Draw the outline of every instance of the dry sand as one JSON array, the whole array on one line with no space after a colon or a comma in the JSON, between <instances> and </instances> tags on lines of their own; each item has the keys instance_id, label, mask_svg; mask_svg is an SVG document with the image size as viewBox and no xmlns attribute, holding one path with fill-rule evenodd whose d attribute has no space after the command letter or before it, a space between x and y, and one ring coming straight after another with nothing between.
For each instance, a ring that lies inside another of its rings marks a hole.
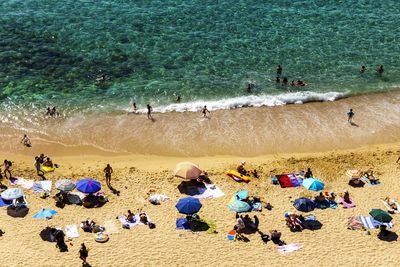
<instances>
[{"instance_id":1,"label":"dry sand","mask_svg":"<svg viewBox=\"0 0 400 267\"><path fill-rule=\"evenodd\" d=\"M378 240L376 230L366 236L363 231L346 230L347 217L354 215L367 215L371 208L384 208L381 199L387 195L399 199L399 167L395 162L399 153L399 144L370 146L352 150L307 154L281 154L245 158L250 166L258 169L261 177L253 180L248 184L238 184L223 174L225 170L232 169L243 157L224 156L189 158L132 155L110 157L92 156L54 157L54 161L62 166L47 177L55 181L59 176L76 180L82 177L93 177L100 180L111 201L101 208L87 209L81 206L70 205L62 209L56 208L53 198L41 199L38 195L26 190L30 210L25 218L13 218L7 214L6 207L0 210L0 227L5 233L0 239L1 258L0 266L81 266L78 254L80 243L84 242L90 247L88 262L93 266L132 266L138 264L145 266L228 266L244 264L248 265L325 266L398 266L400 242L385 242ZM321 230L291 233L284 223L284 212L295 211L291 203L296 197L315 195L311 191L293 188L284 189L271 184L270 175L300 170L311 167L315 175L327 184L326 190L338 192L348 189L358 207L347 210L342 208L312 211L323 224ZM227 194L223 198L202 200L203 207L200 213L201 217L215 221L217 233L212 234L204 232L190 233L175 229L175 219L180 216L174 207L178 199L183 196L176 188L183 180L172 177L172 170L177 162L188 159L198 163L209 172L211 179ZM251 242L227 241L226 234L235 224L235 216L226 206L232 194L241 188L249 189L251 193L260 196L274 206L273 210L256 213L260 219L260 229L263 233L273 229L282 230L284 242L303 244L302 250L286 255L279 254L273 243L263 244L258 234L246 235ZM68 242L69 252L60 253L53 243L42 241L38 233L46 226L46 220L33 220L32 215L43 207L56 209L59 213L48 223L54 227L77 223L89 217L101 224L111 220L119 229L119 234L113 234L106 244L95 243L92 234L80 232L80 237ZM348 188L345 170L357 168L364 170L371 167L381 179L383 185L360 188ZM156 230L141 225L130 230L122 229L115 217L128 210L144 209L156 224ZM31 156L1 153L0 157L14 160L14 176L36 179ZM113 186L120 191L120 196L114 195L106 187L101 171L107 162L111 163L115 172L112 182ZM150 190L169 195L172 199L156 207L147 202L147 197ZM394 231L398 231L399 215L394 215Z\"/></svg>"}]
</instances>

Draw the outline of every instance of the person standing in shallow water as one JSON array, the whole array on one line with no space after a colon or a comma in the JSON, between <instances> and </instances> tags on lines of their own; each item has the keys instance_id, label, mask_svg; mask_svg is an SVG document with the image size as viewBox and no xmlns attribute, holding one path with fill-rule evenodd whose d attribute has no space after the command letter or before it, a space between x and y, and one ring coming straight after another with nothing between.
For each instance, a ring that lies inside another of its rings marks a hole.
<instances>
[{"instance_id":1,"label":"person standing in shallow water","mask_svg":"<svg viewBox=\"0 0 400 267\"><path fill-rule=\"evenodd\" d=\"M354 115L353 109L349 109L351 110L347 113L348 119L348 123L352 124L353 122L353 118L355 114Z\"/></svg>"},{"instance_id":2,"label":"person standing in shallow water","mask_svg":"<svg viewBox=\"0 0 400 267\"><path fill-rule=\"evenodd\" d=\"M282 67L279 63L276 68L276 76L279 77L282 75L282 71L283 71Z\"/></svg>"},{"instance_id":3,"label":"person standing in shallow water","mask_svg":"<svg viewBox=\"0 0 400 267\"><path fill-rule=\"evenodd\" d=\"M202 110L203 117L205 118L209 118L207 115L207 113L211 113L210 112L205 105Z\"/></svg>"},{"instance_id":4,"label":"person standing in shallow water","mask_svg":"<svg viewBox=\"0 0 400 267\"><path fill-rule=\"evenodd\" d=\"M151 116L152 108L149 103L148 105L147 103L147 111L148 109L147 114L148 119L152 119L152 114Z\"/></svg>"},{"instance_id":5,"label":"person standing in shallow water","mask_svg":"<svg viewBox=\"0 0 400 267\"><path fill-rule=\"evenodd\" d=\"M384 70L383 65L381 65L376 69L378 70L376 70L379 75L383 74Z\"/></svg>"}]
</instances>

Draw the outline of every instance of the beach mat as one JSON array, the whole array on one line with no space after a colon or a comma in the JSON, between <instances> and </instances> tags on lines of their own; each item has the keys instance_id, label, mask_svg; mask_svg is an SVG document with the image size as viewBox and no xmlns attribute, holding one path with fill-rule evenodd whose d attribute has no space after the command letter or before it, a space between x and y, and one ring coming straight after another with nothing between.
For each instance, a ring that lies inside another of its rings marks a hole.
<instances>
[{"instance_id":1,"label":"beach mat","mask_svg":"<svg viewBox=\"0 0 400 267\"><path fill-rule=\"evenodd\" d=\"M68 225L65 227L65 231L66 237L71 238L75 238L79 237L79 234L78 229L76 224L72 224L74 225Z\"/></svg>"},{"instance_id":2,"label":"beach mat","mask_svg":"<svg viewBox=\"0 0 400 267\"><path fill-rule=\"evenodd\" d=\"M38 193L46 192L50 192L52 187L52 181L50 180L47 180L43 181L38 181L33 183L33 188L32 186L33 192Z\"/></svg>"},{"instance_id":3,"label":"beach mat","mask_svg":"<svg viewBox=\"0 0 400 267\"><path fill-rule=\"evenodd\" d=\"M343 198L339 198L339 203L343 205L343 208L352 208L356 207L356 205L352 199L350 199L350 202L345 202Z\"/></svg>"},{"instance_id":4,"label":"beach mat","mask_svg":"<svg viewBox=\"0 0 400 267\"><path fill-rule=\"evenodd\" d=\"M118 220L120 221L123 226L129 226L129 228L131 228L138 225L145 225L140 221L140 217L137 213L134 217L135 218L134 222L129 222L126 220L126 216L118 216ZM151 220L147 214L146 215L149 223Z\"/></svg>"},{"instance_id":5,"label":"beach mat","mask_svg":"<svg viewBox=\"0 0 400 267\"><path fill-rule=\"evenodd\" d=\"M217 198L225 196L225 195L219 187L214 184L205 184L205 190L203 190L200 194L196 195L194 195L191 197L198 198Z\"/></svg>"}]
</instances>

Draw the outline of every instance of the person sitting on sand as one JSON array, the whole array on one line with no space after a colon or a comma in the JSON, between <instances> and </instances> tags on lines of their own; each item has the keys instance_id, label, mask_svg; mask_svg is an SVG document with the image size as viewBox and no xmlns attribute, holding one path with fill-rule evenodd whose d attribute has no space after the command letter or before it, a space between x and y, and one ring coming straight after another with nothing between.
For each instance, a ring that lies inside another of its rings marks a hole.
<instances>
[{"instance_id":1,"label":"person sitting on sand","mask_svg":"<svg viewBox=\"0 0 400 267\"><path fill-rule=\"evenodd\" d=\"M81 228L86 232L92 232L93 230L94 225L95 227L95 222L92 220L86 219L88 220L83 221L81 225Z\"/></svg>"},{"instance_id":2,"label":"person sitting on sand","mask_svg":"<svg viewBox=\"0 0 400 267\"><path fill-rule=\"evenodd\" d=\"M369 180L371 184L377 184L379 183L379 179L378 179L373 175L373 171L374 170L370 169L366 172L365 173L365 177Z\"/></svg>"},{"instance_id":3,"label":"person sitting on sand","mask_svg":"<svg viewBox=\"0 0 400 267\"><path fill-rule=\"evenodd\" d=\"M149 223L148 218L146 214L147 213L142 212L139 214L140 222L146 225Z\"/></svg>"},{"instance_id":4,"label":"person sitting on sand","mask_svg":"<svg viewBox=\"0 0 400 267\"><path fill-rule=\"evenodd\" d=\"M6 159L5 159L3 164L0 166L4 166L4 176L6 179L10 179L12 176L11 170L12 166L12 162ZM8 174L8 178L7 176Z\"/></svg>"},{"instance_id":5,"label":"person sitting on sand","mask_svg":"<svg viewBox=\"0 0 400 267\"><path fill-rule=\"evenodd\" d=\"M25 146L27 147L31 147L31 145L32 147L31 142L27 135L25 134L21 141L19 142L21 143Z\"/></svg>"},{"instance_id":6,"label":"person sitting on sand","mask_svg":"<svg viewBox=\"0 0 400 267\"><path fill-rule=\"evenodd\" d=\"M315 197L315 202L319 203L323 203L327 200L326 199L322 192L320 192L318 196Z\"/></svg>"},{"instance_id":7,"label":"person sitting on sand","mask_svg":"<svg viewBox=\"0 0 400 267\"><path fill-rule=\"evenodd\" d=\"M237 232L239 233L243 231L246 227L245 222L244 224L243 216L241 215L236 214L236 223L235 227Z\"/></svg>"},{"instance_id":8,"label":"person sitting on sand","mask_svg":"<svg viewBox=\"0 0 400 267\"><path fill-rule=\"evenodd\" d=\"M127 211L126 220L129 222L135 222L135 214L132 213L131 210L129 210Z\"/></svg>"},{"instance_id":9,"label":"person sitting on sand","mask_svg":"<svg viewBox=\"0 0 400 267\"><path fill-rule=\"evenodd\" d=\"M259 178L259 177L258 173L256 169L254 169L251 173L255 178Z\"/></svg>"},{"instance_id":10,"label":"person sitting on sand","mask_svg":"<svg viewBox=\"0 0 400 267\"><path fill-rule=\"evenodd\" d=\"M310 168L307 168L307 170L304 176L306 178L312 178L313 176L313 174Z\"/></svg>"},{"instance_id":11,"label":"person sitting on sand","mask_svg":"<svg viewBox=\"0 0 400 267\"><path fill-rule=\"evenodd\" d=\"M347 203L351 203L351 201L350 196L348 191L346 191L348 190L344 191L343 200Z\"/></svg>"},{"instance_id":12,"label":"person sitting on sand","mask_svg":"<svg viewBox=\"0 0 400 267\"><path fill-rule=\"evenodd\" d=\"M297 215L296 214L286 213L285 215L286 219L286 223L288 227L289 227L291 231L301 231L303 227L301 221Z\"/></svg>"},{"instance_id":13,"label":"person sitting on sand","mask_svg":"<svg viewBox=\"0 0 400 267\"><path fill-rule=\"evenodd\" d=\"M334 192L331 192L329 198L328 196L328 201L332 204L336 203L336 199L335 201L336 196Z\"/></svg>"},{"instance_id":14,"label":"person sitting on sand","mask_svg":"<svg viewBox=\"0 0 400 267\"><path fill-rule=\"evenodd\" d=\"M280 246L285 245L285 242L281 240L281 236L282 236L281 232L280 232L276 230L271 230L270 233L271 234L270 238L273 243L278 245Z\"/></svg>"},{"instance_id":15,"label":"person sitting on sand","mask_svg":"<svg viewBox=\"0 0 400 267\"><path fill-rule=\"evenodd\" d=\"M243 175L247 175L247 171L245 170L244 166L246 163L246 161L242 161L237 167L236 169L237 171L238 172Z\"/></svg>"}]
</instances>

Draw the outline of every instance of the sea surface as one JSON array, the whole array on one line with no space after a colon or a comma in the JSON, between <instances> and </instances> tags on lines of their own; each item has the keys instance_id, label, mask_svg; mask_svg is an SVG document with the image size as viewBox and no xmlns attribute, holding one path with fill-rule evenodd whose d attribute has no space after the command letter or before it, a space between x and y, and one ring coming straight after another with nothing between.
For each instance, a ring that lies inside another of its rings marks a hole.
<instances>
[{"instance_id":1,"label":"sea surface","mask_svg":"<svg viewBox=\"0 0 400 267\"><path fill-rule=\"evenodd\" d=\"M78 112L114 112L129 110L135 101L141 111L149 102L157 112L180 111L195 111L205 104L212 110L249 106L267 106L314 101L329 101L354 94L397 89L400 84L400 30L400 4L398 0L361 0L357 1L315 0L300 1L292 0L269 1L255 0L223 0L219 1L197 0L164 0L160 1L144 0L2 0L0 7L0 111L8 113L27 111L32 116L44 110L47 106L57 106L63 115ZM277 63L283 66L283 77L288 77L289 81L299 79L307 81L307 87L289 87L280 85L275 82ZM377 75L375 69L382 64L386 70L382 75ZM251 94L244 90L249 82L255 85ZM369 70L361 76L359 70L363 64ZM178 94L182 97L182 104L173 104ZM95 80L102 74L106 75L107 81Z\"/></svg>"}]
</instances>

